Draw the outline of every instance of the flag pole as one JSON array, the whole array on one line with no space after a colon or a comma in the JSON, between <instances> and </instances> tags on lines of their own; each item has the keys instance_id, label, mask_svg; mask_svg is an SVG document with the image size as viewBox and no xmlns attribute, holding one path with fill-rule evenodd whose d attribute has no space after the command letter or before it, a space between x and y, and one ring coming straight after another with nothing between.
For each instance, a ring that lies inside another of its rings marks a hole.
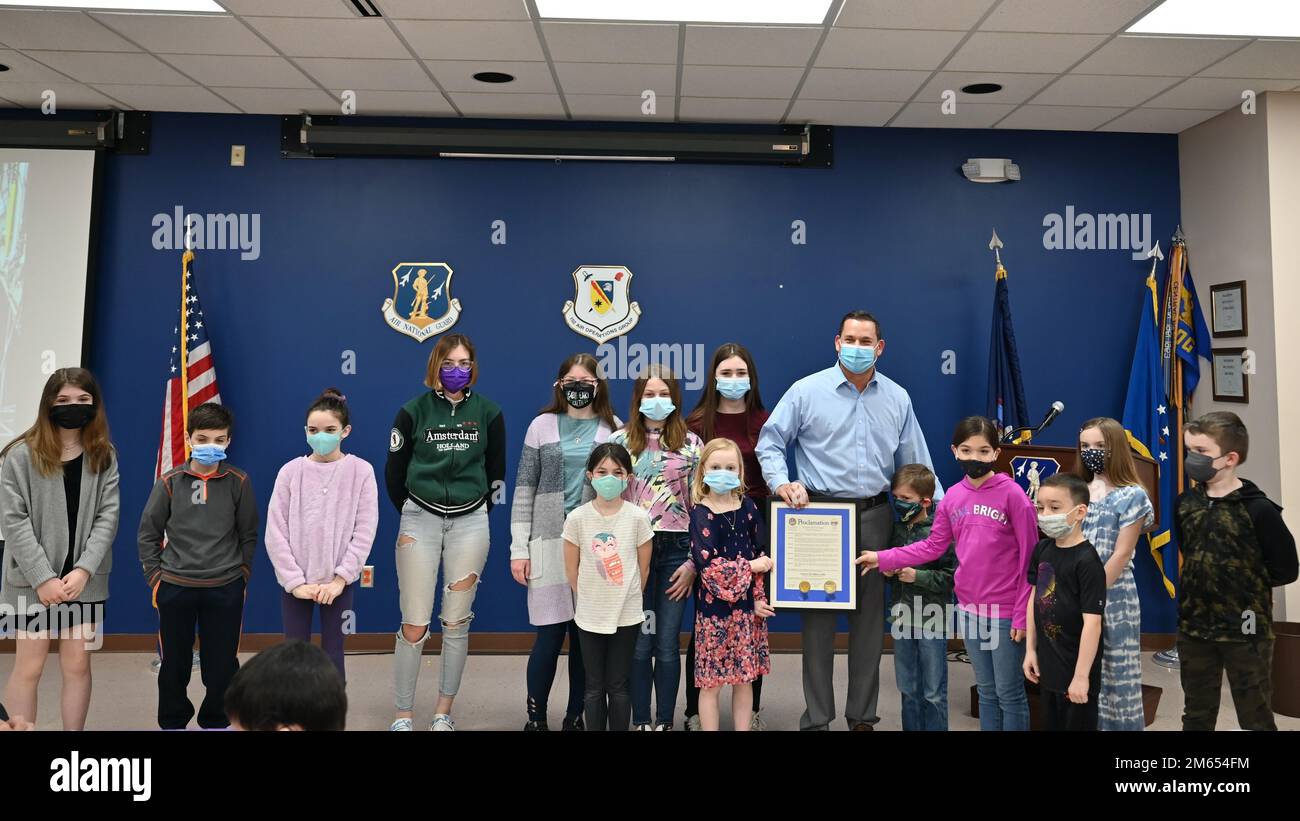
<instances>
[{"instance_id":1,"label":"flag pole","mask_svg":"<svg viewBox=\"0 0 1300 821\"><path fill-rule=\"evenodd\" d=\"M182 416L182 431L188 431L188 414L189 410L188 395L188 353L187 288L190 272L190 266L195 258L192 239L188 223L185 227L185 249L182 259L182 271L179 333L180 331L180 381ZM187 435L183 444L185 459L188 460L190 453Z\"/></svg>"}]
</instances>

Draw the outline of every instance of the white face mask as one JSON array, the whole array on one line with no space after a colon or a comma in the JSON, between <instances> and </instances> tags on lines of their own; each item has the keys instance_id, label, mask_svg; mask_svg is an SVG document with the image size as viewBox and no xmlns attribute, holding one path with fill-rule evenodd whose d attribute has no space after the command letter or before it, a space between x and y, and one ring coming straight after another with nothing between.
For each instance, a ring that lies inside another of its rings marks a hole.
<instances>
[{"instance_id":1,"label":"white face mask","mask_svg":"<svg viewBox=\"0 0 1300 821\"><path fill-rule=\"evenodd\" d=\"M1037 519L1039 528L1047 537L1055 539L1063 537L1072 531L1076 523L1069 522L1069 513L1051 515L1039 513Z\"/></svg>"}]
</instances>

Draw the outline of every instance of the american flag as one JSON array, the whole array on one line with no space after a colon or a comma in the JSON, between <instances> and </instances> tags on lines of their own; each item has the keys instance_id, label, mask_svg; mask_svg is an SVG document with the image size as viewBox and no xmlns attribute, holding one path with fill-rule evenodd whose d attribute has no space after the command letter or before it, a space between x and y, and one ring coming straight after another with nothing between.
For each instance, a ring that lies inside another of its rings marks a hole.
<instances>
[{"instance_id":1,"label":"american flag","mask_svg":"<svg viewBox=\"0 0 1300 821\"><path fill-rule=\"evenodd\" d=\"M156 465L156 478L187 460L185 424L188 411L206 402L221 403L211 347L193 273L193 252L186 251L182 261L183 279L182 302L174 328L162 418L162 427Z\"/></svg>"}]
</instances>

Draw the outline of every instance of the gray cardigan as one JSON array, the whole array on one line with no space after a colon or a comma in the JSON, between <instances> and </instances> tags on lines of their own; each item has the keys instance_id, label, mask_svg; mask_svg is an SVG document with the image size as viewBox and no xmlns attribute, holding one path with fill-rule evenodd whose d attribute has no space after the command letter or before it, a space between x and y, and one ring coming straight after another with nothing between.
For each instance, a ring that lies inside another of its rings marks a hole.
<instances>
[{"instance_id":1,"label":"gray cardigan","mask_svg":"<svg viewBox=\"0 0 1300 821\"><path fill-rule=\"evenodd\" d=\"M21 597L28 610L38 601L34 588L58 576L66 558L69 544L68 517L62 472L45 477L34 467L27 443L19 443L10 450L0 467L0 538L4 539L3 573L0 577L0 604L16 608ZM109 595L108 579L112 561L112 546L118 525L120 508L117 458L114 451L108 466L98 474L91 472L84 459L74 549L74 567L84 569L90 577L80 598L84 601L104 601Z\"/></svg>"}]
</instances>

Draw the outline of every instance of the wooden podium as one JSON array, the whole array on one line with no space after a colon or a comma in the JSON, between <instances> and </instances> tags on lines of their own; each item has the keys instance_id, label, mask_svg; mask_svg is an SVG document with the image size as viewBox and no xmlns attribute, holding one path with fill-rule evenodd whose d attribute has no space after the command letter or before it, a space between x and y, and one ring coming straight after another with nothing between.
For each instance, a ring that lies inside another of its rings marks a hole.
<instances>
[{"instance_id":1,"label":"wooden podium","mask_svg":"<svg viewBox=\"0 0 1300 821\"><path fill-rule=\"evenodd\" d=\"M999 457L995 463L995 470L1009 474L1020 481L1025 474L1017 475L1017 471L1024 467L1026 473L1033 470L1035 462L1045 465L1056 464L1059 472L1072 472L1076 469L1078 458L1076 448L1035 445L1031 443L1022 445L1006 444L1002 445ZM1160 509L1158 465L1152 460L1133 452L1138 477L1146 490L1155 512L1155 527L1160 527ZM1014 461L1016 469L1011 468Z\"/></svg>"}]
</instances>

